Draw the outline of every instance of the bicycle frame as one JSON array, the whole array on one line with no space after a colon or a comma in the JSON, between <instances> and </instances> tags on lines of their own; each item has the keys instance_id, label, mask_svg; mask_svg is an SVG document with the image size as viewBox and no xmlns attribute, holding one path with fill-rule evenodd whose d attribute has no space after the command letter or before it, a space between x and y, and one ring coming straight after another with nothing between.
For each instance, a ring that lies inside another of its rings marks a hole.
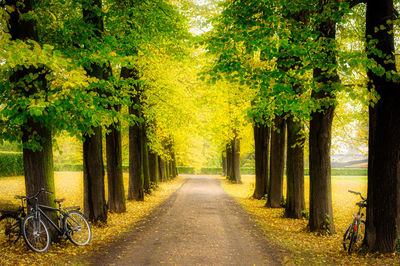
<instances>
[{"instance_id":1,"label":"bicycle frame","mask_svg":"<svg viewBox=\"0 0 400 266\"><path fill-rule=\"evenodd\" d=\"M54 208L49 206L38 204L37 205L35 209L36 214L39 221L40 222L42 214L44 216L45 220L46 220L57 230L60 235L64 234L65 230L62 221L61 217L63 217L68 214L65 213L65 212L58 208ZM60 227L53 222L49 216L47 216L43 210L60 212L60 215L58 215L58 220L60 224Z\"/></svg>"}]
</instances>

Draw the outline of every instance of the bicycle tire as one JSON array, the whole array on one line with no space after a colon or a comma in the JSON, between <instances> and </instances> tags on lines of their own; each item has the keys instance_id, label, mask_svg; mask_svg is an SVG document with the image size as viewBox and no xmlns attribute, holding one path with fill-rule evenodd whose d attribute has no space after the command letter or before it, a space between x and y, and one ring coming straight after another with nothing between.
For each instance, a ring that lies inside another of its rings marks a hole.
<instances>
[{"instance_id":1,"label":"bicycle tire","mask_svg":"<svg viewBox=\"0 0 400 266\"><path fill-rule=\"evenodd\" d=\"M343 241L342 243L345 251L348 251L348 248L351 240L350 236L352 232L351 232L353 228L353 223L351 223L347 228L343 236Z\"/></svg>"},{"instance_id":2,"label":"bicycle tire","mask_svg":"<svg viewBox=\"0 0 400 266\"><path fill-rule=\"evenodd\" d=\"M348 249L348 253L351 254L352 251L357 249L357 250L361 247L364 236L362 233L365 232L365 225L365 221L363 220L358 221L360 222L356 222L356 228L355 230L353 226L353 233L351 236L351 238ZM362 229L360 231L360 227L363 227Z\"/></svg>"},{"instance_id":3,"label":"bicycle tire","mask_svg":"<svg viewBox=\"0 0 400 266\"><path fill-rule=\"evenodd\" d=\"M89 224L87 220L83 214L81 212L77 211L69 211L71 212L67 212L67 215L64 220L64 227L67 231L66 233L68 238L72 243L76 245L81 246L88 244L91 240L92 236L92 232Z\"/></svg>"},{"instance_id":4,"label":"bicycle tire","mask_svg":"<svg viewBox=\"0 0 400 266\"><path fill-rule=\"evenodd\" d=\"M40 253L47 251L50 246L51 241L49 231L45 224L41 219L40 221L32 214L27 216L26 216L23 222L22 227L23 236L25 241L29 248L35 252Z\"/></svg>"},{"instance_id":5,"label":"bicycle tire","mask_svg":"<svg viewBox=\"0 0 400 266\"><path fill-rule=\"evenodd\" d=\"M14 215L7 214L3 214L0 218L0 244L5 243L16 243L19 239L21 235L21 218L18 217Z\"/></svg>"}]
</instances>

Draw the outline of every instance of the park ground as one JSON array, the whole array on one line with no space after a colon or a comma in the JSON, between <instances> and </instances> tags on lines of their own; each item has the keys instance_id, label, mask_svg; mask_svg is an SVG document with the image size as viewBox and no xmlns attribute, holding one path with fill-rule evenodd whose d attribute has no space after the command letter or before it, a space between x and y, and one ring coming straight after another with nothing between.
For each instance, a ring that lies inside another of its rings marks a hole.
<instances>
[{"instance_id":1,"label":"park ground","mask_svg":"<svg viewBox=\"0 0 400 266\"><path fill-rule=\"evenodd\" d=\"M348 254L342 250L341 237L356 209L354 204L359 198L347 192L348 188L366 193L366 177L334 177L332 181L333 203L336 231L333 236L321 236L308 232L306 219L295 220L283 218L283 209L269 209L264 207L265 201L252 199L251 195L254 188L254 176L243 176L243 184L239 185L229 183L219 176L181 176L174 180L162 184L143 202L128 202L126 214L110 214L107 226L93 226L94 240L86 247L76 247L67 241L53 244L46 254L36 254L27 249L22 240L15 245L0 246L0 265L28 264L32 265L47 264L129 264L146 265L163 264L192 265L229 264L233 265L292 264L337 264L378 265L399 264L400 259L397 254L380 255L374 254ZM65 206L82 205L82 198L74 195L82 195L82 178L80 172L56 172L56 185L57 197L66 197ZM12 200L14 194L24 194L23 177L8 177L0 179L0 200ZM306 178L306 203L308 204L308 182ZM225 192L220 188L220 183Z\"/></svg>"}]
</instances>

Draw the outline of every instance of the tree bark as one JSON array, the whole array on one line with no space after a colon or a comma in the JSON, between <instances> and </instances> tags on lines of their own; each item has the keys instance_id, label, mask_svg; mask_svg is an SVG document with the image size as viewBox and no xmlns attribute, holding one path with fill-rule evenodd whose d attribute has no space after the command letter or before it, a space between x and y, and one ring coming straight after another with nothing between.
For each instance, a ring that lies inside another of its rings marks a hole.
<instances>
[{"instance_id":1,"label":"tree bark","mask_svg":"<svg viewBox=\"0 0 400 266\"><path fill-rule=\"evenodd\" d=\"M158 158L157 154L151 151L149 151L149 156L148 154L149 160L149 170L151 185L153 187L157 187L158 185L159 175L159 171Z\"/></svg>"},{"instance_id":2,"label":"tree bark","mask_svg":"<svg viewBox=\"0 0 400 266\"><path fill-rule=\"evenodd\" d=\"M173 178L176 178L178 174L176 164L176 159L175 152L172 152L172 160L171 165L172 163L172 168Z\"/></svg>"},{"instance_id":3,"label":"tree bark","mask_svg":"<svg viewBox=\"0 0 400 266\"><path fill-rule=\"evenodd\" d=\"M161 182L167 181L166 180L165 163L165 161L160 157L162 156L158 156L159 168L159 177Z\"/></svg>"},{"instance_id":4,"label":"tree bark","mask_svg":"<svg viewBox=\"0 0 400 266\"><path fill-rule=\"evenodd\" d=\"M136 91L135 95L131 99L132 103L129 107L129 114L136 118L135 119L134 123L129 126L129 179L128 196L128 200L144 201L144 195L143 180L144 182L142 159L142 150L141 139L142 133L141 133L143 124L138 120L141 116L140 101L140 89L138 84L133 85ZM121 70L121 78L127 79L130 78L136 80L140 79L138 73L136 69L130 69L123 67Z\"/></svg>"},{"instance_id":5,"label":"tree bark","mask_svg":"<svg viewBox=\"0 0 400 266\"><path fill-rule=\"evenodd\" d=\"M227 176L227 162L226 153L225 151L221 153L221 157L222 163L221 161L222 167L222 176Z\"/></svg>"},{"instance_id":6,"label":"tree bark","mask_svg":"<svg viewBox=\"0 0 400 266\"><path fill-rule=\"evenodd\" d=\"M312 91L311 98L316 102L322 102L320 109L311 113L309 142L310 150L309 158L310 166L310 214L309 225L310 231L315 232L333 234L335 233L335 228L333 222L331 182L331 162L330 157L332 121L334 116L335 103L334 102L335 97L333 92L340 81L337 71L337 64L335 48L336 24L333 18L324 16L320 21L317 27L319 34L317 41L320 42L319 61L313 71L313 76L318 86ZM320 0L320 6L319 15L321 16L326 12L331 13L335 11L329 8L330 0Z\"/></svg>"},{"instance_id":7,"label":"tree bark","mask_svg":"<svg viewBox=\"0 0 400 266\"><path fill-rule=\"evenodd\" d=\"M106 147L107 169L108 193L108 207L110 211L118 213L126 212L125 193L123 180L122 157L121 136L121 132L117 129L121 127L118 121L117 125L113 125L109 127L110 132L106 134Z\"/></svg>"},{"instance_id":8,"label":"tree bark","mask_svg":"<svg viewBox=\"0 0 400 266\"><path fill-rule=\"evenodd\" d=\"M304 140L302 133L304 127L302 122L293 120L293 116L289 116L287 119L287 162L286 166L287 176L287 193L285 211L285 217L290 218L301 218L303 215L303 211L305 208L304 185L304 146L303 148Z\"/></svg>"},{"instance_id":9,"label":"tree bark","mask_svg":"<svg viewBox=\"0 0 400 266\"><path fill-rule=\"evenodd\" d=\"M101 127L95 127L93 130L94 134L89 136L84 136L83 151L83 163L84 185L84 208L85 214L90 221L97 222L107 222L107 207L105 199L104 178L104 168L102 154L102 131Z\"/></svg>"},{"instance_id":10,"label":"tree bark","mask_svg":"<svg viewBox=\"0 0 400 266\"><path fill-rule=\"evenodd\" d=\"M372 70L368 70L369 82L368 86L370 90L376 90L380 97L377 103L370 107L369 142L368 187L368 197L366 242L370 251L385 253L395 252L396 242L399 238L400 218L400 114L400 85L397 80L393 81L389 76L376 74ZM396 66L393 30L393 24L387 20L394 20L394 13L393 0L374 1L368 0L367 4L366 23L366 36L367 42L366 49L368 57L376 62L388 73L397 72ZM382 51L381 57L376 51Z\"/></svg>"},{"instance_id":11,"label":"tree bark","mask_svg":"<svg viewBox=\"0 0 400 266\"><path fill-rule=\"evenodd\" d=\"M229 181L232 173L233 156L231 144L227 144L226 147L226 164L227 170L226 177Z\"/></svg>"},{"instance_id":12,"label":"tree bark","mask_svg":"<svg viewBox=\"0 0 400 266\"><path fill-rule=\"evenodd\" d=\"M168 160L166 160L164 164L165 168L165 172L166 180L170 180L171 179L170 174L170 161Z\"/></svg>"},{"instance_id":13,"label":"tree bark","mask_svg":"<svg viewBox=\"0 0 400 266\"><path fill-rule=\"evenodd\" d=\"M143 126L141 132L142 133L141 140L141 144L142 150L141 154L142 158L143 176L144 180L143 184L143 188L145 193L150 194L151 192L151 188L150 175L149 168L148 151L148 147L147 142L145 125L143 123Z\"/></svg>"},{"instance_id":14,"label":"tree bark","mask_svg":"<svg viewBox=\"0 0 400 266\"><path fill-rule=\"evenodd\" d=\"M269 161L268 163L269 155L269 144L270 130L268 126L256 123L253 127L254 131L255 147L255 190L253 196L254 198L259 199L263 198L267 194L268 190L267 191L268 183L268 171Z\"/></svg>"},{"instance_id":15,"label":"tree bark","mask_svg":"<svg viewBox=\"0 0 400 266\"><path fill-rule=\"evenodd\" d=\"M31 117L28 116L27 120L21 128L22 132L23 155L26 195L31 197L43 188L51 192L55 192L54 181L52 138L51 129L40 121L36 121ZM14 11L10 13L10 18L8 22L9 31L12 40L25 40L29 39L39 41L38 35L36 29L36 22L31 20L27 19L27 14L33 10L33 0L18 1L14 0L7 0L7 5L14 7ZM37 93L48 91L46 76L47 73L43 67L37 67L29 66L16 71L11 75L10 82L15 85L15 89L21 92L24 97L30 97ZM53 207L56 207L54 201L55 195L42 193L39 197L39 203ZM33 138L37 140L39 147L33 149L28 145ZM37 74L37 78L29 81L23 79L30 74ZM51 235L57 236L53 229ZM56 221L57 217L53 216L53 220Z\"/></svg>"},{"instance_id":16,"label":"tree bark","mask_svg":"<svg viewBox=\"0 0 400 266\"><path fill-rule=\"evenodd\" d=\"M266 205L267 207L276 208L282 207L283 199L283 178L284 174L285 152L285 141L286 123L282 116L280 116L275 118L274 123L275 129L271 129L271 144L270 167L270 179L267 203Z\"/></svg>"},{"instance_id":17,"label":"tree bark","mask_svg":"<svg viewBox=\"0 0 400 266\"><path fill-rule=\"evenodd\" d=\"M230 148L230 153L229 158L227 155L227 160L231 160L231 162L226 164L230 165L230 174L228 177L228 181L229 179L232 183L241 184L240 163L240 141L235 135L235 138L231 141Z\"/></svg>"},{"instance_id":18,"label":"tree bark","mask_svg":"<svg viewBox=\"0 0 400 266\"><path fill-rule=\"evenodd\" d=\"M83 153L84 190L84 205L85 213L89 220L95 222L107 222L107 206L105 198L104 177L104 168L102 148L102 131L101 127L93 127L93 134L84 134ZM94 34L100 39L104 38L102 35L104 30L103 19L102 15L97 12L102 9L102 4L101 0L92 0L84 3L82 11L84 22L95 29ZM107 80L109 77L110 66L92 62L89 67L85 69L90 77L95 77L101 80Z\"/></svg>"}]
</instances>

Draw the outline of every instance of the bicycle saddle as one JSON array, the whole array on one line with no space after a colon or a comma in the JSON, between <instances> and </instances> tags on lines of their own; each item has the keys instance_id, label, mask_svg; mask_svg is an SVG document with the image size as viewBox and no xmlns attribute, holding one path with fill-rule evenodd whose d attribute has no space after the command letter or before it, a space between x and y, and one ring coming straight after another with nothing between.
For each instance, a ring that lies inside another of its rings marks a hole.
<instances>
[{"instance_id":1,"label":"bicycle saddle","mask_svg":"<svg viewBox=\"0 0 400 266\"><path fill-rule=\"evenodd\" d=\"M63 199L56 199L53 201L57 203L61 203L66 200L65 199L65 198L61 198Z\"/></svg>"}]
</instances>

